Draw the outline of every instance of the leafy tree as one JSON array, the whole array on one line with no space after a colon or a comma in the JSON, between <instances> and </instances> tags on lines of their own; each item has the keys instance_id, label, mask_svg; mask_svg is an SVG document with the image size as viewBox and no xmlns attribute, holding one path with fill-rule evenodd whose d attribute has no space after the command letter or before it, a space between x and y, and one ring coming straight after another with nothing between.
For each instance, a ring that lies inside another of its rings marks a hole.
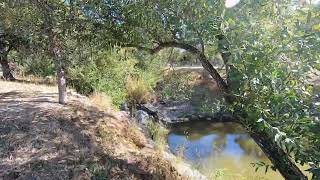
<instances>
[{"instance_id":1,"label":"leafy tree","mask_svg":"<svg viewBox=\"0 0 320 180\"><path fill-rule=\"evenodd\" d=\"M83 43L82 38L86 37L91 26L88 26L81 6L73 1L47 0L43 1L37 0L30 0L26 1L5 1L1 3L1 10L3 10L0 17L2 22L1 27L4 31L1 35L1 62L6 78L13 79L7 65L7 56L12 47L20 51L20 46L22 41L17 41L18 38L23 37L29 44L25 52L27 56L38 53L48 57L52 59L54 63L56 71L59 94L59 103L64 104L66 96L66 80L67 66L69 63L68 55L73 48L78 44Z\"/></svg>"},{"instance_id":2,"label":"leafy tree","mask_svg":"<svg viewBox=\"0 0 320 180\"><path fill-rule=\"evenodd\" d=\"M105 7L99 12L92 9L98 16L112 12L116 19L114 30L117 34L116 39L121 46L129 46L155 53L166 48L180 48L195 55L217 83L227 102L230 110L243 126L247 128L250 134L271 160L275 168L287 179L307 179L292 160L315 163L319 168L316 151L307 155L316 159L301 157L297 150L292 157L292 151L287 151L285 142L296 138L298 145L299 139L294 129L283 128L282 123L292 123L293 118L296 125L304 122L315 128L315 117L312 113L312 105L310 91L310 85L306 84L307 74L318 61L319 54L316 50L319 43L319 34L313 28L318 25L309 23L316 20L318 13L310 8L298 9L296 5L289 1L282 2L264 1L243 1L234 11L223 8L224 3L219 1L207 1L203 0L193 1L155 1L151 0L145 1L110 1L106 3L101 2L98 6ZM208 60L207 47L215 47L217 53L221 54L225 65L226 75L225 80ZM315 143L319 140L307 139L311 143ZM303 18L295 21L295 16ZM309 130L307 134L314 133ZM279 110L283 108L287 111ZM286 131L286 135L281 131Z\"/></svg>"},{"instance_id":3,"label":"leafy tree","mask_svg":"<svg viewBox=\"0 0 320 180\"><path fill-rule=\"evenodd\" d=\"M154 54L166 48L177 48L182 49L196 57L217 83L226 103L236 119L243 125L273 163L274 168L279 170L285 179L307 179L292 160L302 163L313 163L310 170L313 174L315 179L319 177L319 155L317 151L319 142L319 121L319 103L312 99L312 86L307 80L315 68L319 68L319 11L318 7L308 6L299 6L294 2L289 1L245 0L232 9L226 9L223 1L191 0L141 0L137 1L123 0L73 0L66 1L54 0L30 0L28 1L5 1L1 4L1 25L2 33L0 41L1 62L5 62L9 51L12 44L21 44L16 37L26 37L36 51L48 55L52 58L56 69L59 91L59 103L65 103L66 74L69 65L76 67L81 63L85 63L86 59L74 62L75 53L86 49L84 43L90 43L89 48L96 48L100 54L95 62L90 63L88 68L81 66L75 69L77 73L84 74L82 80L92 79L89 82L97 82L106 77L120 77L117 71L107 71L108 76L102 76L98 73L92 74L93 70L100 71L110 65L116 69L121 65L111 59L106 58L103 49L108 49L116 44L122 47L132 47ZM225 68L225 77L210 63L209 59L217 54L221 55ZM115 86L122 85L123 80L115 85L99 84L100 88L109 90ZM140 60L132 58L139 61L134 65L144 67ZM10 78L9 71L4 70L6 76Z\"/></svg>"},{"instance_id":4,"label":"leafy tree","mask_svg":"<svg viewBox=\"0 0 320 180\"><path fill-rule=\"evenodd\" d=\"M0 35L0 54L1 54L0 58L0 62L2 69L3 74L3 78L6 80L15 80L15 78L10 68L8 60L8 55L11 50L15 45L17 40L17 38L13 35L2 33Z\"/></svg>"},{"instance_id":5,"label":"leafy tree","mask_svg":"<svg viewBox=\"0 0 320 180\"><path fill-rule=\"evenodd\" d=\"M10 68L9 63L8 57L9 53L13 50L20 50L28 47L29 41L26 35L28 32L23 26L26 21L30 20L28 16L22 17L20 13L21 13L25 10L19 6L15 6L15 3L6 1L0 4L0 33L0 62L2 69L4 79L9 80L16 80ZM24 19L22 22L22 18Z\"/></svg>"}]
</instances>

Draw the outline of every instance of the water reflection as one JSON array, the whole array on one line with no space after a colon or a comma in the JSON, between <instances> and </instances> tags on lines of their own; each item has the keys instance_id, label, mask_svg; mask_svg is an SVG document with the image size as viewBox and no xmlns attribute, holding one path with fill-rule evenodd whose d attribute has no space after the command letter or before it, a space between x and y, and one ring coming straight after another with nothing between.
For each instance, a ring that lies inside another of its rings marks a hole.
<instances>
[{"instance_id":1,"label":"water reflection","mask_svg":"<svg viewBox=\"0 0 320 180\"><path fill-rule=\"evenodd\" d=\"M226 155L238 159L243 156L246 155L252 156L258 159L260 158L264 158L263 154L259 148L249 136L245 132L242 127L236 124L230 123L218 123L212 124L204 122L199 122L195 124L186 123L179 126L174 126L168 137L168 142L170 149L173 153L183 153L185 159L194 161L209 157L210 156Z\"/></svg>"},{"instance_id":2,"label":"water reflection","mask_svg":"<svg viewBox=\"0 0 320 180\"><path fill-rule=\"evenodd\" d=\"M255 173L250 163L252 163L260 161L269 162L261 150L240 125L232 123L220 123L198 122L196 123L186 123L173 126L168 136L168 142L171 152L182 157L187 161L198 168L201 171L211 171L215 169L228 169L234 174L240 174L247 178L266 179L263 168L260 173ZM272 179L282 179L279 174L273 172L268 173L268 177L272 177Z\"/></svg>"}]
</instances>

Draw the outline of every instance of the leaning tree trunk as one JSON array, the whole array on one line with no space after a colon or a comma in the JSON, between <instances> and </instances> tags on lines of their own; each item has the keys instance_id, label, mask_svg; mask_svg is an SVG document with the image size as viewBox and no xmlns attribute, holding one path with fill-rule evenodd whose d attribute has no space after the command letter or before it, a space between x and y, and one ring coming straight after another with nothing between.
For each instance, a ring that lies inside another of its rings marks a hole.
<instances>
[{"instance_id":1,"label":"leaning tree trunk","mask_svg":"<svg viewBox=\"0 0 320 180\"><path fill-rule=\"evenodd\" d=\"M260 147L266 155L271 161L276 169L278 169L281 174L285 179L290 180L302 180L307 179L306 177L296 165L289 157L287 153L280 147L275 143L274 138L270 136L266 130L260 130L254 128L248 131L250 135L254 140ZM229 51L229 43L224 35L221 34L217 36L218 42L218 47L223 59L226 68L227 92L230 92L230 88L233 88L230 79L230 68L229 61L231 55ZM225 93L225 98L228 103L232 103L237 99L231 97L229 93ZM242 125L247 126L246 123ZM239 119L243 119L240 116ZM204 67L206 70L209 66L207 68ZM246 121L242 121L242 123Z\"/></svg>"},{"instance_id":2,"label":"leaning tree trunk","mask_svg":"<svg viewBox=\"0 0 320 180\"><path fill-rule=\"evenodd\" d=\"M296 164L292 162L287 153L283 150L274 142L272 138L268 137L266 133L264 132L258 132L260 133L254 132L250 132L250 135L261 148L263 151L271 161L274 166L286 180L306 180L307 178L296 165Z\"/></svg>"},{"instance_id":3,"label":"leaning tree trunk","mask_svg":"<svg viewBox=\"0 0 320 180\"><path fill-rule=\"evenodd\" d=\"M269 158L277 169L278 169L283 177L288 180L303 180L308 178L304 175L301 171L292 161L286 153L275 143L273 137L272 139L266 130L260 130L254 129L248 132L256 142L261 148L264 152ZM175 40L170 42L162 42L158 44L158 46L150 50L151 54L159 52L162 49L170 47L180 48L185 50L191 53L196 55L199 59L204 69L207 70L212 77L216 82L219 88L222 92L227 103L231 104L238 100L233 96L227 83L220 75L218 71L214 68L205 55L205 54L195 47L189 44L176 42ZM244 120L240 120L240 124L241 123L245 126L247 125Z\"/></svg>"},{"instance_id":4,"label":"leaning tree trunk","mask_svg":"<svg viewBox=\"0 0 320 180\"><path fill-rule=\"evenodd\" d=\"M275 167L281 174L286 180L304 180L308 178L304 175L301 171L292 161L286 153L275 143L273 138L268 134L266 130L251 129L249 132L250 135L261 148L266 155L271 161ZM220 81L220 89L225 92L224 97L229 104L233 103L237 99L231 95L230 91L228 86L225 86L225 83L221 83L221 79L219 77L217 78L216 71L213 66L212 66L204 55L200 55L203 67L210 72L211 76L215 79L219 86ZM245 126L247 124L242 124ZM243 123L244 121L239 122Z\"/></svg>"},{"instance_id":5,"label":"leaning tree trunk","mask_svg":"<svg viewBox=\"0 0 320 180\"><path fill-rule=\"evenodd\" d=\"M301 171L297 166L289 157L287 153L280 147L278 145L273 139L266 131L267 130L259 130L254 128L248 131L250 135L270 160L274 166L286 180L306 180L307 178Z\"/></svg>"},{"instance_id":6,"label":"leaning tree trunk","mask_svg":"<svg viewBox=\"0 0 320 180\"><path fill-rule=\"evenodd\" d=\"M0 57L0 62L2 69L3 74L3 78L6 80L11 80L11 81L15 80L15 77L14 77L9 65L7 58L7 55L4 55Z\"/></svg>"}]
</instances>

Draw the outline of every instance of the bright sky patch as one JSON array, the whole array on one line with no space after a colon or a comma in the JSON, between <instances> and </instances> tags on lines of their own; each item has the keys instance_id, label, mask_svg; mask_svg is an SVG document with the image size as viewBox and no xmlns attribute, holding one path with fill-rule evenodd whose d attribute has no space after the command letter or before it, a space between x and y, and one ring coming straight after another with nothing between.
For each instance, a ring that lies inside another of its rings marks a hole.
<instances>
[{"instance_id":1,"label":"bright sky patch","mask_svg":"<svg viewBox=\"0 0 320 180\"><path fill-rule=\"evenodd\" d=\"M240 1L241 0L226 0L225 3L225 7L227 8L231 8L237 5Z\"/></svg>"}]
</instances>

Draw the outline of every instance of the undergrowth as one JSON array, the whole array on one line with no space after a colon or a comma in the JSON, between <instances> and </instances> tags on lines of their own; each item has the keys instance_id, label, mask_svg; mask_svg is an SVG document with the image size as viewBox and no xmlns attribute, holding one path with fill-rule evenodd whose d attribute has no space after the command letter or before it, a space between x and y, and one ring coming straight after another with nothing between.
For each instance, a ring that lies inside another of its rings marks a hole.
<instances>
[{"instance_id":1,"label":"undergrowth","mask_svg":"<svg viewBox=\"0 0 320 180\"><path fill-rule=\"evenodd\" d=\"M153 121L149 121L147 128L152 140L155 142L156 147L158 150L162 150L164 151L167 144L166 138L169 132L168 130L158 123Z\"/></svg>"}]
</instances>

